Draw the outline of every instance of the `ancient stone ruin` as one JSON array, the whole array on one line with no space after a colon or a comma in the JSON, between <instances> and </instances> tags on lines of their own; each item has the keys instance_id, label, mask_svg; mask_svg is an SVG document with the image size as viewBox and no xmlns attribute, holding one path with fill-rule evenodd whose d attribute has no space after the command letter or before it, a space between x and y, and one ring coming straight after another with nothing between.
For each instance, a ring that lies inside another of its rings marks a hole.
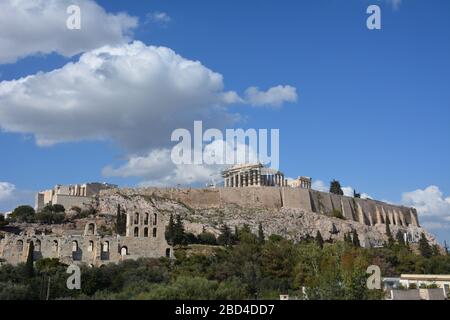
<instances>
[{"instance_id":1,"label":"ancient stone ruin","mask_svg":"<svg viewBox=\"0 0 450 320\"><path fill-rule=\"evenodd\" d=\"M393 205L374 200L355 198L321 192L310 189L310 178L302 177L295 186L287 186L283 175L277 171L271 178L263 178L252 168L239 168L239 173L248 171L250 174L244 178L236 176L234 171L225 176L227 186L222 188L193 189L167 188L145 188L129 189L109 188L101 189L91 201L90 205L97 214L78 222L77 226L68 229L60 228L58 232L37 232L39 228L33 227L24 228L17 234L6 232L4 237L0 242L0 258L12 264L26 261L29 245L34 244L34 258L58 258L64 263L80 262L97 265L142 257L173 257L173 249L165 240L165 231L170 215L180 215L183 219L186 231L199 235L204 230L218 235L221 227L225 224L232 228L241 227L246 223L255 233L261 223L266 235L277 234L295 241L315 236L319 230L325 241L343 240L345 234L356 232L363 247L381 247L387 240L385 232L388 222L393 235L401 233L406 241L413 243L417 242L423 232L430 243L436 243L435 238L420 226L416 209ZM106 226L111 229L119 211L126 216L126 233L119 236L115 232L103 234L99 231Z\"/></svg>"}]
</instances>

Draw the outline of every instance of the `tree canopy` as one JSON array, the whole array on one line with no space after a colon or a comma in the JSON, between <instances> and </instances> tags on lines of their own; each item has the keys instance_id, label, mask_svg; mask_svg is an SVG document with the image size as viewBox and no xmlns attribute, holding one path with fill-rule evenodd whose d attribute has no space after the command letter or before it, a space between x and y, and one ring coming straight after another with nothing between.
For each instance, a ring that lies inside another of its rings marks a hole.
<instances>
[{"instance_id":1,"label":"tree canopy","mask_svg":"<svg viewBox=\"0 0 450 320\"><path fill-rule=\"evenodd\" d=\"M332 180L330 183L330 193L336 194L339 195L344 195L344 193L341 187L341 186L340 182L336 180Z\"/></svg>"},{"instance_id":2,"label":"tree canopy","mask_svg":"<svg viewBox=\"0 0 450 320\"><path fill-rule=\"evenodd\" d=\"M33 222L35 217L35 209L28 205L21 205L14 209L14 210L8 217L11 221L16 222L22 223L23 222Z\"/></svg>"}]
</instances>

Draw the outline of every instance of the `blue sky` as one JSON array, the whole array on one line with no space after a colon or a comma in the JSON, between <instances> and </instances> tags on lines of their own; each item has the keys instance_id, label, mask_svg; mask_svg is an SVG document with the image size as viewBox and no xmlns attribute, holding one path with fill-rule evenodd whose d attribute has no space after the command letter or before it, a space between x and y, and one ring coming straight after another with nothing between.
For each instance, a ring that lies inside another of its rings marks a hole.
<instances>
[{"instance_id":1,"label":"blue sky","mask_svg":"<svg viewBox=\"0 0 450 320\"><path fill-rule=\"evenodd\" d=\"M169 147L169 136L157 125L169 123L174 118L174 124L188 124L191 118L177 115L191 107L188 94L177 96L181 108L164 115L164 109L150 112L134 107L142 92L124 91L124 79L115 81L119 98L125 98L114 110L140 127L130 134L128 129L117 133L111 123L97 131L89 123L89 119L74 112L60 113L52 120L51 110L65 104L61 91L74 89L60 79L52 80L52 71L72 62L77 65L81 55L104 45L128 46L133 40L142 41L145 51L151 46L166 46L187 61L200 61L198 85L209 84L215 93L235 92L243 98L248 87L258 87L261 94L276 86L295 88L298 98L294 101L282 97L279 108L268 103L256 107L249 97L247 103L227 103L224 110L212 114L206 123L229 126L220 121L230 115L238 115L242 118L230 127L280 129L280 168L289 178L307 174L313 178L317 189L337 178L343 186L356 189L377 199L419 207L421 222L441 240L450 241L450 174L448 168L450 153L448 142L450 135L450 2L445 0L414 0L392 1L371 0L245 1L99 1L97 10L103 8L102 17L92 20L77 39L61 32L61 39L47 44L44 39L58 36L58 32L32 27L32 23L9 21L0 23L0 48L9 55L0 55L0 80L5 88L12 80L41 72L42 77L26 86L31 97L38 93L37 101L47 101L45 96L61 99L31 119L24 119L30 106L24 104L20 89L11 92L0 89L0 183L0 211L11 210L16 204L33 201L33 192L61 183L105 181L125 186L173 181L183 184L204 182L205 173L198 174L198 181L185 180L172 168L156 166L158 172L150 172L154 154ZM99 94L80 86L78 96L89 98L92 93L98 104L106 103L95 115L95 106L86 111L93 119L109 114L108 100L102 101ZM382 30L368 30L366 9L371 4L380 5L382 15ZM115 27L110 17L117 17L126 33L108 32ZM25 42L9 47L4 39L17 33L13 40ZM92 14L83 7L85 0L65 2L81 4L82 18ZM204 75L205 69L221 75L220 81ZM39 136L53 139L51 143L37 143ZM207 98L198 96L191 103L206 103ZM204 109L198 109L196 115L201 121ZM142 141L137 146L129 142L133 139ZM70 69L61 78L66 79Z\"/></svg>"}]
</instances>

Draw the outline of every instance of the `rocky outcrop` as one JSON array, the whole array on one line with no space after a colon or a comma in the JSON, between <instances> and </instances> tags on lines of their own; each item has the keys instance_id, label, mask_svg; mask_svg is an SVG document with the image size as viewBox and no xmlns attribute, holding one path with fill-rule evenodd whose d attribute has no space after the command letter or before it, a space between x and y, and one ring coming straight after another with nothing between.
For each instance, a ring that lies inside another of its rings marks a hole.
<instances>
[{"instance_id":1,"label":"rocky outcrop","mask_svg":"<svg viewBox=\"0 0 450 320\"><path fill-rule=\"evenodd\" d=\"M107 214L114 214L117 210L118 206L127 212L145 212L151 214L156 213L168 221L170 214L179 215L183 218L186 230L195 234L201 233L203 229L218 235L221 226L225 224L232 228L241 227L246 223L255 233L260 223L266 235L276 234L297 241L309 237L315 237L319 230L325 240L344 240L344 235L355 230L358 234L361 245L367 247L381 246L387 239L385 232L386 228L385 223L378 223L370 225L349 219L340 219L300 208L274 207L269 208L262 206L253 207L247 204L243 206L233 203L226 205L198 206L194 208L184 202L160 192L151 193L147 192L142 192L138 189L127 189L104 192L99 198L97 212ZM399 231L405 234L410 242L417 242L422 232L431 243L436 243L435 238L422 228L411 224L407 225L392 225L390 226L393 236Z\"/></svg>"}]
</instances>

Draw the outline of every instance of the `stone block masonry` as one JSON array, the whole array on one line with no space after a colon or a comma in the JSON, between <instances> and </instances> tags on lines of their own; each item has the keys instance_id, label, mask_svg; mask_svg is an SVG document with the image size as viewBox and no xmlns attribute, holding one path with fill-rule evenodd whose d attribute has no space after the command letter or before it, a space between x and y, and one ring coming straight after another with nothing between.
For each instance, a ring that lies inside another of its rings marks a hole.
<instances>
[{"instance_id":1,"label":"stone block masonry","mask_svg":"<svg viewBox=\"0 0 450 320\"><path fill-rule=\"evenodd\" d=\"M419 226L416 209L393 205L374 200L347 197L308 189L285 187L255 187L253 188L224 188L200 189L154 188L107 190L101 191L100 195L105 196L119 192L124 195L133 195L154 196L181 202L194 209L211 208L223 208L230 205L236 205L241 207L274 209L287 208L300 209L330 216L335 212L340 212L346 219L355 221L370 226L378 224L384 224L387 220L391 225L408 226Z\"/></svg>"}]
</instances>

